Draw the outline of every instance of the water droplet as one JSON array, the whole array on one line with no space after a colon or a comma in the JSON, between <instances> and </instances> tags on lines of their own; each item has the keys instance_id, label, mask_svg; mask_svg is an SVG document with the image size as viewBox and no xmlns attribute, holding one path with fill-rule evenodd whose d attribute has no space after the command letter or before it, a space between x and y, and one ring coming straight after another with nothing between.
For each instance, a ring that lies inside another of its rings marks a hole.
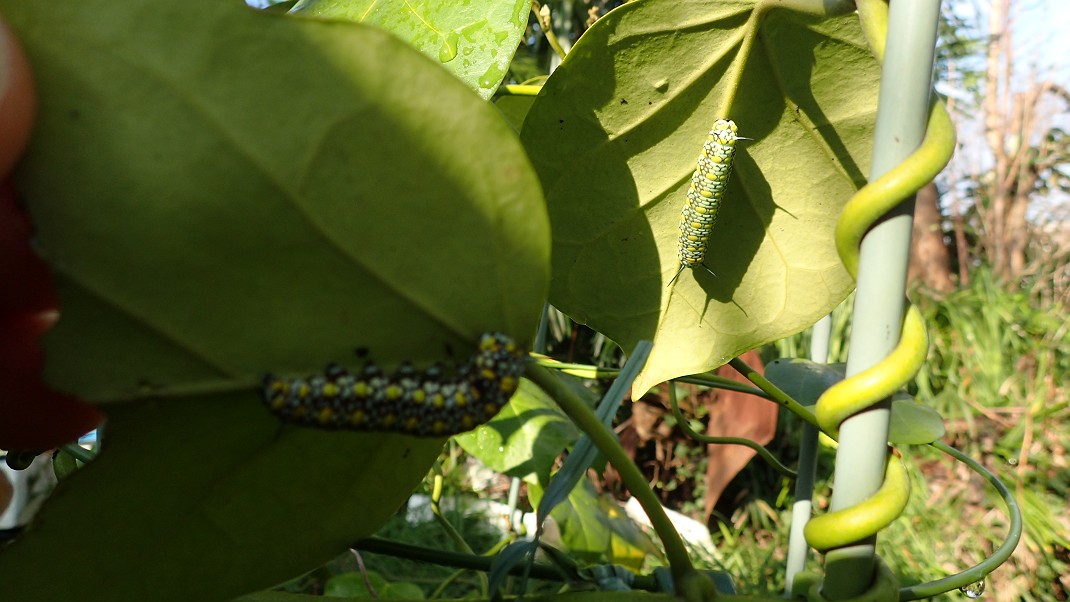
<instances>
[{"instance_id":1,"label":"water droplet","mask_svg":"<svg viewBox=\"0 0 1070 602\"><path fill-rule=\"evenodd\" d=\"M460 32L469 42L476 42L476 37L480 30L488 26L488 20L484 18L469 24L460 30Z\"/></svg>"},{"instance_id":2,"label":"water droplet","mask_svg":"<svg viewBox=\"0 0 1070 602\"><path fill-rule=\"evenodd\" d=\"M440 48L439 59L442 63L446 63L452 60L457 56L458 34L457 32L449 32L444 38L442 46Z\"/></svg>"},{"instance_id":3,"label":"water droplet","mask_svg":"<svg viewBox=\"0 0 1070 602\"><path fill-rule=\"evenodd\" d=\"M986 585L984 579L959 588L961 592L971 599L977 599L981 597L985 591Z\"/></svg>"},{"instance_id":4,"label":"water droplet","mask_svg":"<svg viewBox=\"0 0 1070 602\"><path fill-rule=\"evenodd\" d=\"M480 78L478 84L483 88L490 88L498 84L504 76L504 71L498 63L493 63Z\"/></svg>"}]
</instances>

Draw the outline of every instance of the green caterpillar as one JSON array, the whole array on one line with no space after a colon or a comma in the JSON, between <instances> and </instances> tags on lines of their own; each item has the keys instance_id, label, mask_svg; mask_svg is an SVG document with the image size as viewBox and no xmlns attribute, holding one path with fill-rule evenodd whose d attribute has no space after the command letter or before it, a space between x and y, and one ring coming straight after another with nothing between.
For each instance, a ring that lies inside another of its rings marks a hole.
<instances>
[{"instance_id":1,"label":"green caterpillar","mask_svg":"<svg viewBox=\"0 0 1070 602\"><path fill-rule=\"evenodd\" d=\"M671 281L670 286L686 268L693 268L700 265L713 273L704 263L711 231L715 222L731 171L738 137L736 124L732 120L720 119L713 125L697 163L697 168L692 176L680 225L679 252L680 268Z\"/></svg>"},{"instance_id":2,"label":"green caterpillar","mask_svg":"<svg viewBox=\"0 0 1070 602\"><path fill-rule=\"evenodd\" d=\"M284 377L268 374L263 378L262 399L271 412L285 422L321 429L394 432L423 436L447 436L470 430L495 416L516 391L526 356L509 337L499 333L490 333L482 335L477 352L452 375L447 376L440 366L433 366L421 372L405 362L392 374L386 374L373 362L368 362L359 373L351 373L337 365L329 365L324 373L305 378Z\"/></svg>"}]
</instances>

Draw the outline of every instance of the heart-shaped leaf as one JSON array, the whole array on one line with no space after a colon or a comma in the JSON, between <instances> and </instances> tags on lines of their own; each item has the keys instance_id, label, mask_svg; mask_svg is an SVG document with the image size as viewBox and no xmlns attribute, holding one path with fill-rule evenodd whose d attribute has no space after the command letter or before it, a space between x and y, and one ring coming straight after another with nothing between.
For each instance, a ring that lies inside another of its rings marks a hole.
<instances>
[{"instance_id":1,"label":"heart-shaped leaf","mask_svg":"<svg viewBox=\"0 0 1070 602\"><path fill-rule=\"evenodd\" d=\"M547 276L546 228L537 185L512 133L495 113L440 68L391 37L371 28L266 14L228 2L92 2L50 3L46 9L8 0L1 3L12 22L43 22L25 35L41 87L41 118L17 182L32 211L44 254L61 277L63 317L47 344L51 383L99 402L164 391L173 383L253 382L266 370L311 371L330 361L355 362L352 349L365 346L381 364L442 359L448 344L462 360L481 331L498 330L525 338L538 314Z\"/></svg>"},{"instance_id":2,"label":"heart-shaped leaf","mask_svg":"<svg viewBox=\"0 0 1070 602\"><path fill-rule=\"evenodd\" d=\"M854 286L835 253L832 234L840 207L865 180L880 72L863 39L856 15L822 20L780 9L766 11L763 21L749 21L760 3L753 0L638 0L610 12L587 31L545 85L525 121L522 136L546 190L554 236L551 299L555 306L630 349L642 338L656 342L649 362L633 388L634 397L667 378L711 370L747 349L804 329L839 303ZM735 165L704 262L717 276L701 268L685 271L674 285L667 286L678 269L679 224L689 182L708 131L717 118L732 118L740 128ZM738 81L730 68L752 24L756 38ZM729 115L721 114L719 108L734 83L738 84Z\"/></svg>"}]
</instances>

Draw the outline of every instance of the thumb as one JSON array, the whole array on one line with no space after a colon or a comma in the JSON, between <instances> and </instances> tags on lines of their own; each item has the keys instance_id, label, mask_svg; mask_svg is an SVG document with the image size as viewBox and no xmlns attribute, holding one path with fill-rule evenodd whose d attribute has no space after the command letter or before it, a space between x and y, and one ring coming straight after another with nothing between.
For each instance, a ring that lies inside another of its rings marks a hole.
<instances>
[{"instance_id":1,"label":"thumb","mask_svg":"<svg viewBox=\"0 0 1070 602\"><path fill-rule=\"evenodd\" d=\"M34 91L29 65L25 56L7 25L0 20L0 177L6 176L9 172L27 141L33 120L34 108Z\"/></svg>"}]
</instances>

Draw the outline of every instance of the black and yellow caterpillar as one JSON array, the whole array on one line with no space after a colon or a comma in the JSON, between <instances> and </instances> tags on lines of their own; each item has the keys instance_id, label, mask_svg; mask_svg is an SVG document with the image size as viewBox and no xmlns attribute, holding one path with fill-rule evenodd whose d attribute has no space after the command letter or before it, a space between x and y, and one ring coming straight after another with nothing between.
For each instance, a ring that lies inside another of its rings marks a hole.
<instances>
[{"instance_id":1,"label":"black and yellow caterpillar","mask_svg":"<svg viewBox=\"0 0 1070 602\"><path fill-rule=\"evenodd\" d=\"M526 356L509 337L499 333L488 333L481 337L478 349L468 361L449 376L438 364L420 372L409 363L404 363L392 374L385 373L373 362L368 361L358 373L352 373L337 365L329 365L323 373L306 378L285 377L269 374L264 377L262 388L263 400L272 413L285 422L322 429L394 432L422 436L447 436L470 430L494 417L516 391Z\"/></svg>"},{"instance_id":2,"label":"black and yellow caterpillar","mask_svg":"<svg viewBox=\"0 0 1070 602\"><path fill-rule=\"evenodd\" d=\"M709 270L704 264L711 232L731 173L737 138L737 126L732 120L720 119L713 126L705 142L687 193L687 201L684 207L680 224L679 247L678 253L680 264L679 270L670 282L670 286L685 269L701 265Z\"/></svg>"}]
</instances>

